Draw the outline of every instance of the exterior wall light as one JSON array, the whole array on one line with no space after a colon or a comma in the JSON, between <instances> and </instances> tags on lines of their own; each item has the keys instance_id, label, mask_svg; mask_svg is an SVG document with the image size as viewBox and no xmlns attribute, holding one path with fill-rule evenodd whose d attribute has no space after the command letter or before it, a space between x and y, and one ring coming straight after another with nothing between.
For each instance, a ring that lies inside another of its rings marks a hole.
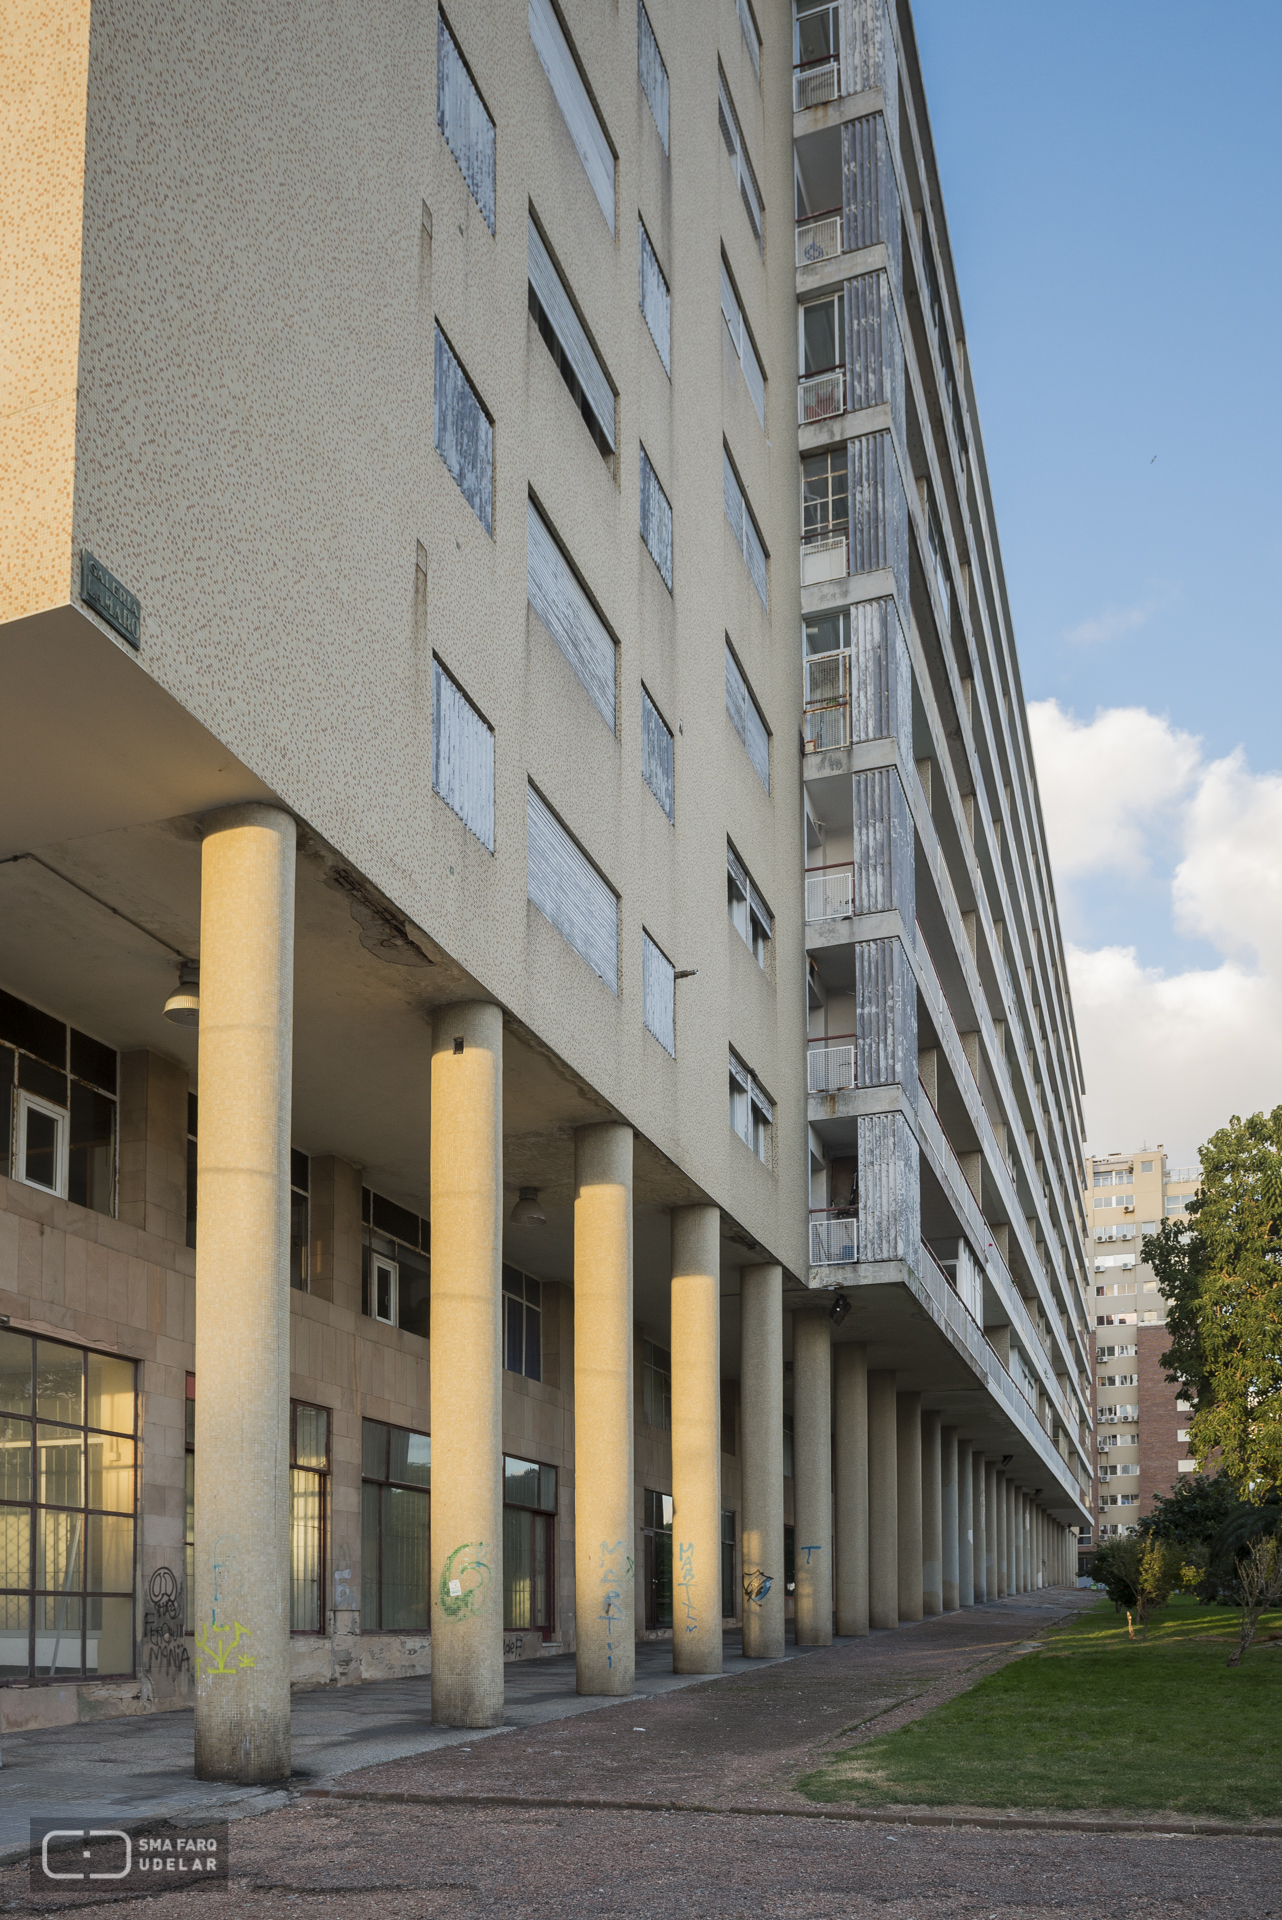
<instances>
[{"instance_id":1,"label":"exterior wall light","mask_svg":"<svg viewBox=\"0 0 1282 1920\"><path fill-rule=\"evenodd\" d=\"M829 1317L833 1324L839 1326L850 1312L852 1303L846 1294L840 1292L836 1295L829 1312Z\"/></svg>"},{"instance_id":2,"label":"exterior wall light","mask_svg":"<svg viewBox=\"0 0 1282 1920\"><path fill-rule=\"evenodd\" d=\"M539 1190L533 1187L521 1187L510 1217L511 1224L534 1225L546 1224L546 1217L539 1204Z\"/></svg>"},{"instance_id":3,"label":"exterior wall light","mask_svg":"<svg viewBox=\"0 0 1282 1920\"><path fill-rule=\"evenodd\" d=\"M191 1027L197 1026L199 1022L199 962L195 960L183 960L180 964L178 989L168 997L163 1010L164 1017L175 1024Z\"/></svg>"}]
</instances>

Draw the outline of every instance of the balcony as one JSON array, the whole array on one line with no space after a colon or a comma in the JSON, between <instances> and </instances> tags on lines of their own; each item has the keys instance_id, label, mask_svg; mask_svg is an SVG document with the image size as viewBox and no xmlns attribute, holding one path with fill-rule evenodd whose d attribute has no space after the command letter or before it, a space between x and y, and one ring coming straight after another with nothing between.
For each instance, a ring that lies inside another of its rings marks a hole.
<instances>
[{"instance_id":1,"label":"balcony","mask_svg":"<svg viewBox=\"0 0 1282 1920\"><path fill-rule=\"evenodd\" d=\"M796 229L796 263L799 268L825 260L836 258L844 251L843 226L843 208L839 205L798 223Z\"/></svg>"},{"instance_id":2,"label":"balcony","mask_svg":"<svg viewBox=\"0 0 1282 1920\"><path fill-rule=\"evenodd\" d=\"M803 587L844 578L849 574L848 534L844 530L837 532L830 532L816 538L803 541L801 552L801 583Z\"/></svg>"},{"instance_id":3,"label":"balcony","mask_svg":"<svg viewBox=\"0 0 1282 1920\"><path fill-rule=\"evenodd\" d=\"M849 1209L812 1209L810 1219L810 1265L827 1266L852 1263L858 1261L858 1219Z\"/></svg>"},{"instance_id":4,"label":"balcony","mask_svg":"<svg viewBox=\"0 0 1282 1920\"><path fill-rule=\"evenodd\" d=\"M854 876L852 863L806 869L806 902L805 915L807 924L833 919L851 918L853 914L853 884Z\"/></svg>"},{"instance_id":5,"label":"balcony","mask_svg":"<svg viewBox=\"0 0 1282 1920\"><path fill-rule=\"evenodd\" d=\"M847 745L850 738L850 653L841 651L808 657L804 664L803 742L806 753Z\"/></svg>"},{"instance_id":6,"label":"balcony","mask_svg":"<svg viewBox=\"0 0 1282 1920\"><path fill-rule=\"evenodd\" d=\"M839 417L845 410L845 383L843 366L837 366L800 377L798 391L798 419L801 426L814 424L830 418Z\"/></svg>"},{"instance_id":7,"label":"balcony","mask_svg":"<svg viewBox=\"0 0 1282 1920\"><path fill-rule=\"evenodd\" d=\"M800 63L794 70L794 110L798 112L838 98L840 90L840 64L837 56L832 54Z\"/></svg>"},{"instance_id":8,"label":"balcony","mask_svg":"<svg viewBox=\"0 0 1282 1920\"><path fill-rule=\"evenodd\" d=\"M807 1072L809 1094L828 1094L851 1089L857 1085L857 1076L854 1034L817 1037L808 1043Z\"/></svg>"}]
</instances>

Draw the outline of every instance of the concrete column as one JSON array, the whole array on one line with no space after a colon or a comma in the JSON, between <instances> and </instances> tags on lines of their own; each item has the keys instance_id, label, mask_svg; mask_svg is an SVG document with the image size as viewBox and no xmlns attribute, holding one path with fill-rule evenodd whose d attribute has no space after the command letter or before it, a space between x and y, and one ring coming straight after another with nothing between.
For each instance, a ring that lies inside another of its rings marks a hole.
<instances>
[{"instance_id":1,"label":"concrete column","mask_svg":"<svg viewBox=\"0 0 1282 1920\"><path fill-rule=\"evenodd\" d=\"M437 1724L461 1728L501 1725L504 1705L502 1641L503 1625L500 1318L502 1242L502 1013L496 1005L479 1002L439 1008L432 1018L431 1197L432 1247L430 1368L432 1437L432 1717Z\"/></svg>"},{"instance_id":2,"label":"concrete column","mask_svg":"<svg viewBox=\"0 0 1282 1920\"><path fill-rule=\"evenodd\" d=\"M1022 1490L1018 1495L1019 1511L1018 1541L1020 1562L1019 1573L1019 1590L1026 1593L1029 1589L1029 1568L1030 1562L1029 1539L1029 1496Z\"/></svg>"},{"instance_id":3,"label":"concrete column","mask_svg":"<svg viewBox=\"0 0 1282 1920\"><path fill-rule=\"evenodd\" d=\"M921 1416L922 1478L923 1597L923 1614L934 1615L943 1611L942 1575L943 1543L941 1429L940 1413L927 1410Z\"/></svg>"},{"instance_id":4,"label":"concrete column","mask_svg":"<svg viewBox=\"0 0 1282 1920\"><path fill-rule=\"evenodd\" d=\"M1039 1588L1045 1587L1047 1583L1046 1574L1046 1517L1044 1511L1038 1508L1036 1516L1036 1532L1035 1537L1037 1556L1037 1584Z\"/></svg>"},{"instance_id":5,"label":"concrete column","mask_svg":"<svg viewBox=\"0 0 1282 1920\"><path fill-rule=\"evenodd\" d=\"M1012 1595L1018 1591L1016 1574L1015 1487L1008 1474L1005 1478L1004 1498L1005 1512L1005 1573L1007 1592Z\"/></svg>"},{"instance_id":6,"label":"concrete column","mask_svg":"<svg viewBox=\"0 0 1282 1920\"><path fill-rule=\"evenodd\" d=\"M997 1562L997 1536L996 1463L986 1459L984 1471L985 1498L984 1503L984 1566L986 1595L989 1602L998 1598Z\"/></svg>"},{"instance_id":7,"label":"concrete column","mask_svg":"<svg viewBox=\"0 0 1282 1920\"><path fill-rule=\"evenodd\" d=\"M785 1648L784 1511L783 1492L783 1340L782 1269L775 1264L741 1269L742 1544L743 1564L743 1650L746 1657L782 1658Z\"/></svg>"},{"instance_id":8,"label":"concrete column","mask_svg":"<svg viewBox=\"0 0 1282 1920\"><path fill-rule=\"evenodd\" d=\"M633 1692L635 1669L635 1537L633 1378L633 1136L631 1128L612 1122L580 1127L575 1133L574 1296L576 1672L579 1694L627 1696Z\"/></svg>"},{"instance_id":9,"label":"concrete column","mask_svg":"<svg viewBox=\"0 0 1282 1920\"><path fill-rule=\"evenodd\" d=\"M917 1621L923 1617L923 1546L921 1393L902 1392L897 1395L897 1485L898 1507L897 1548L899 1619L906 1622Z\"/></svg>"},{"instance_id":10,"label":"concrete column","mask_svg":"<svg viewBox=\"0 0 1282 1920\"><path fill-rule=\"evenodd\" d=\"M977 1447L972 1454L972 1510L974 1586L975 1604L984 1604L988 1598L986 1544L986 1484L985 1463L982 1451Z\"/></svg>"},{"instance_id":11,"label":"concrete column","mask_svg":"<svg viewBox=\"0 0 1282 1920\"><path fill-rule=\"evenodd\" d=\"M995 1468L994 1499L995 1568L996 1590L998 1597L1005 1597L1009 1592L1006 1574L1006 1484L1004 1472Z\"/></svg>"},{"instance_id":12,"label":"concrete column","mask_svg":"<svg viewBox=\"0 0 1282 1920\"><path fill-rule=\"evenodd\" d=\"M837 1345L834 1355L835 1391L835 1459L836 1475L834 1504L837 1576L836 1589L836 1628L839 1635L866 1635L869 1631L869 1575L868 1402L866 1346L856 1343Z\"/></svg>"},{"instance_id":13,"label":"concrete column","mask_svg":"<svg viewBox=\"0 0 1282 1920\"><path fill-rule=\"evenodd\" d=\"M898 1625L898 1480L896 1422L896 1374L892 1371L869 1371L867 1378L868 1404L869 1562L870 1620L871 1629L889 1629Z\"/></svg>"},{"instance_id":14,"label":"concrete column","mask_svg":"<svg viewBox=\"0 0 1282 1920\"><path fill-rule=\"evenodd\" d=\"M959 1577L958 1433L955 1427L943 1427L941 1431L941 1596L943 1611L956 1610L960 1605Z\"/></svg>"},{"instance_id":15,"label":"concrete column","mask_svg":"<svg viewBox=\"0 0 1282 1920\"><path fill-rule=\"evenodd\" d=\"M831 1369L830 1323L825 1309L798 1310L793 1317L794 1383L795 1620L797 1645L824 1646L831 1645L833 1609Z\"/></svg>"},{"instance_id":16,"label":"concrete column","mask_svg":"<svg viewBox=\"0 0 1282 1920\"><path fill-rule=\"evenodd\" d=\"M289 1431L289 1232L295 828L292 816L272 807L249 805L223 810L206 821L202 852L200 1079L195 1359L198 1382L195 1465L195 1770L197 1777L258 1785L290 1774Z\"/></svg>"},{"instance_id":17,"label":"concrete column","mask_svg":"<svg viewBox=\"0 0 1282 1920\"><path fill-rule=\"evenodd\" d=\"M970 1443L959 1438L958 1447L958 1476L959 1606L968 1607L974 1605L973 1494L973 1451Z\"/></svg>"},{"instance_id":18,"label":"concrete column","mask_svg":"<svg viewBox=\"0 0 1282 1920\"><path fill-rule=\"evenodd\" d=\"M673 1532L673 1671L679 1673L721 1673L722 1667L720 1415L720 1209L714 1205L675 1208L672 1215L671 1341Z\"/></svg>"}]
</instances>

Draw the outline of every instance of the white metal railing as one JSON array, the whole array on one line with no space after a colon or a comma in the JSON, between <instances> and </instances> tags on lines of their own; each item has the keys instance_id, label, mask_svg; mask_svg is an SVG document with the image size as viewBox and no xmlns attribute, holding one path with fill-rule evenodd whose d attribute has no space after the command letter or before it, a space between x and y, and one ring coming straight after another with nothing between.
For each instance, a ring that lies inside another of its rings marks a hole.
<instances>
[{"instance_id":1,"label":"white metal railing","mask_svg":"<svg viewBox=\"0 0 1282 1920\"><path fill-rule=\"evenodd\" d=\"M808 1092L814 1094L835 1092L853 1088L857 1083L856 1075L855 1048L852 1043L833 1047L811 1047L808 1051L807 1065L808 1073Z\"/></svg>"},{"instance_id":2,"label":"white metal railing","mask_svg":"<svg viewBox=\"0 0 1282 1920\"><path fill-rule=\"evenodd\" d=\"M794 69L794 110L798 112L838 97L840 87L838 58L834 55L806 63Z\"/></svg>"},{"instance_id":3,"label":"white metal railing","mask_svg":"<svg viewBox=\"0 0 1282 1920\"><path fill-rule=\"evenodd\" d=\"M798 423L803 426L842 415L845 402L844 367L835 367L800 379L798 390Z\"/></svg>"},{"instance_id":4,"label":"white metal railing","mask_svg":"<svg viewBox=\"0 0 1282 1920\"><path fill-rule=\"evenodd\" d=\"M806 923L849 917L853 915L853 866L839 866L806 872Z\"/></svg>"},{"instance_id":5,"label":"white metal railing","mask_svg":"<svg viewBox=\"0 0 1282 1920\"><path fill-rule=\"evenodd\" d=\"M1170 1170L1166 1171L1164 1178L1168 1184L1180 1184L1188 1182L1200 1181L1202 1177L1201 1166Z\"/></svg>"},{"instance_id":6,"label":"white metal railing","mask_svg":"<svg viewBox=\"0 0 1282 1920\"><path fill-rule=\"evenodd\" d=\"M803 542L801 553L801 582L803 586L844 578L849 572L847 535L844 531Z\"/></svg>"},{"instance_id":7,"label":"white metal railing","mask_svg":"<svg viewBox=\"0 0 1282 1920\"><path fill-rule=\"evenodd\" d=\"M839 256L843 250L843 210L837 207L798 224L796 230L796 265L801 267Z\"/></svg>"},{"instance_id":8,"label":"white metal railing","mask_svg":"<svg viewBox=\"0 0 1282 1920\"><path fill-rule=\"evenodd\" d=\"M810 1218L810 1264L815 1266L853 1263L858 1260L858 1220L852 1215L844 1215L826 1210L815 1210Z\"/></svg>"},{"instance_id":9,"label":"white metal railing","mask_svg":"<svg viewBox=\"0 0 1282 1920\"><path fill-rule=\"evenodd\" d=\"M803 744L805 752L816 752L847 745L850 740L850 712L848 702L844 701L807 706L803 713Z\"/></svg>"},{"instance_id":10,"label":"white metal railing","mask_svg":"<svg viewBox=\"0 0 1282 1920\"><path fill-rule=\"evenodd\" d=\"M803 740L806 751L818 751L847 744L850 737L850 653L842 651L807 657L804 663L804 685Z\"/></svg>"}]
</instances>

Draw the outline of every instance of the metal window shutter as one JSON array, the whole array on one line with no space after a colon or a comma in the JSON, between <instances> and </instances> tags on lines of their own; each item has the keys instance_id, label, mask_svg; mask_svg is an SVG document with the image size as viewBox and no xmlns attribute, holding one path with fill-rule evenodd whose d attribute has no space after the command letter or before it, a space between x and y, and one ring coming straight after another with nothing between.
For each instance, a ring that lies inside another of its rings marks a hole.
<instances>
[{"instance_id":1,"label":"metal window shutter","mask_svg":"<svg viewBox=\"0 0 1282 1920\"><path fill-rule=\"evenodd\" d=\"M492 234L495 230L495 129L465 66L458 48L442 18L438 14L438 125Z\"/></svg>"},{"instance_id":2,"label":"metal window shutter","mask_svg":"<svg viewBox=\"0 0 1282 1920\"><path fill-rule=\"evenodd\" d=\"M573 305L534 222L530 220L528 226L528 272L529 280L576 375L601 429L612 450L615 445L615 401L612 388L575 312Z\"/></svg>"},{"instance_id":3,"label":"metal window shutter","mask_svg":"<svg viewBox=\"0 0 1282 1920\"><path fill-rule=\"evenodd\" d=\"M671 1055L675 1058L674 1011L674 990L675 972L672 964L648 935L643 930L643 1019L645 1027Z\"/></svg>"},{"instance_id":4,"label":"metal window shutter","mask_svg":"<svg viewBox=\"0 0 1282 1920\"><path fill-rule=\"evenodd\" d=\"M658 130L665 154L669 153L669 85L667 71L661 56L643 0L638 0L638 69L640 81Z\"/></svg>"},{"instance_id":5,"label":"metal window shutter","mask_svg":"<svg viewBox=\"0 0 1282 1920\"><path fill-rule=\"evenodd\" d=\"M642 691L642 769L644 778L670 820L674 817L674 748L672 735L643 686Z\"/></svg>"},{"instance_id":6,"label":"metal window shutter","mask_svg":"<svg viewBox=\"0 0 1282 1920\"><path fill-rule=\"evenodd\" d=\"M643 223L639 223L639 302L646 323L666 371L671 373L671 300L668 286Z\"/></svg>"},{"instance_id":7,"label":"metal window shutter","mask_svg":"<svg viewBox=\"0 0 1282 1920\"><path fill-rule=\"evenodd\" d=\"M529 0L528 17L531 38L612 235L615 230L615 162L606 135L585 87L572 52L549 0Z\"/></svg>"},{"instance_id":8,"label":"metal window shutter","mask_svg":"<svg viewBox=\"0 0 1282 1920\"><path fill-rule=\"evenodd\" d=\"M640 449L640 530L646 545L670 592L673 584L673 527L671 506L642 445Z\"/></svg>"},{"instance_id":9,"label":"metal window shutter","mask_svg":"<svg viewBox=\"0 0 1282 1920\"><path fill-rule=\"evenodd\" d=\"M725 649L726 707L739 738L746 746L747 736L747 715L748 699L746 683L728 644Z\"/></svg>"},{"instance_id":10,"label":"metal window shutter","mask_svg":"<svg viewBox=\"0 0 1282 1920\"><path fill-rule=\"evenodd\" d=\"M490 851L494 850L494 733L439 663L433 660L433 788Z\"/></svg>"},{"instance_id":11,"label":"metal window shutter","mask_svg":"<svg viewBox=\"0 0 1282 1920\"><path fill-rule=\"evenodd\" d=\"M451 474L488 533L492 532L493 430L469 382L438 326L435 333L434 370L434 444Z\"/></svg>"},{"instance_id":12,"label":"metal window shutter","mask_svg":"<svg viewBox=\"0 0 1282 1920\"><path fill-rule=\"evenodd\" d=\"M618 898L561 825L532 786L527 788L528 898L604 982L613 994L618 994Z\"/></svg>"},{"instance_id":13,"label":"metal window shutter","mask_svg":"<svg viewBox=\"0 0 1282 1920\"><path fill-rule=\"evenodd\" d=\"M533 502L527 502L528 600L564 655L613 733L616 721L616 652L614 643Z\"/></svg>"}]
</instances>

